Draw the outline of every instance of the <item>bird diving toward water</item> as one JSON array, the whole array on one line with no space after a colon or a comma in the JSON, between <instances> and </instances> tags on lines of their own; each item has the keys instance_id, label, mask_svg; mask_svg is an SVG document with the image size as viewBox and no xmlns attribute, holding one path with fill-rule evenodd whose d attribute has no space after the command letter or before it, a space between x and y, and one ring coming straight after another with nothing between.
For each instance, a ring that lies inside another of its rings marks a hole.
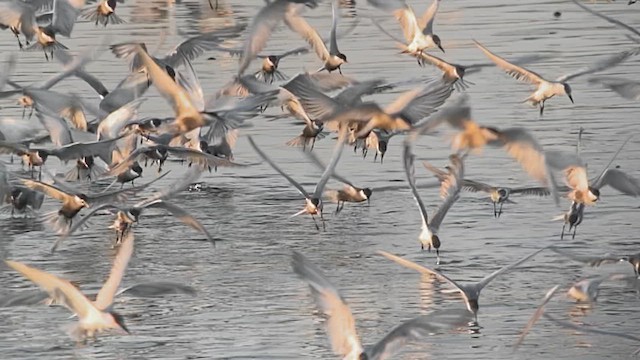
<instances>
[{"instance_id":1,"label":"bird diving toward water","mask_svg":"<svg viewBox=\"0 0 640 360\"><path fill-rule=\"evenodd\" d=\"M417 190L415 183L415 175L414 156L411 150L411 145L406 142L403 155L405 172L412 194L420 212L422 220L422 229L419 238L422 250L426 246L429 252L433 246L436 252L437 259L436 264L440 263L439 249L441 245L441 241L439 237L439 230L443 220L452 205L458 200L464 174L463 160L457 155L451 155L450 158L451 165L446 179L442 182L441 189L441 195L443 195L443 201L430 220L425 206Z\"/></svg>"},{"instance_id":2,"label":"bird diving toward water","mask_svg":"<svg viewBox=\"0 0 640 360\"><path fill-rule=\"evenodd\" d=\"M478 42L474 40L477 47L491 60L500 68L517 80L536 86L536 91L524 100L534 106L539 106L541 117L544 111L545 101L557 95L567 95L573 104L572 88L568 83L569 80L585 75L605 70L614 67L632 56L640 52L640 48L620 52L600 60L590 65L568 74L563 75L554 80L547 80L537 73L516 65L495 54Z\"/></svg>"}]
</instances>

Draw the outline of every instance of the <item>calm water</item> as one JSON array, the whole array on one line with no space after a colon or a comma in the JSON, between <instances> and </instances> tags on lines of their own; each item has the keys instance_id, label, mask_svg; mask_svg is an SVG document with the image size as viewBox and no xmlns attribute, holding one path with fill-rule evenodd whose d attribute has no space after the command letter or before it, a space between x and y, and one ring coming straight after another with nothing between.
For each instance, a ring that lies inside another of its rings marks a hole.
<instances>
[{"instance_id":1,"label":"calm water","mask_svg":"<svg viewBox=\"0 0 640 360\"><path fill-rule=\"evenodd\" d=\"M185 359L189 358L334 359L323 326L307 288L289 269L291 249L302 252L323 268L351 305L363 343L373 343L400 322L435 309L464 306L443 284L405 269L375 254L381 248L433 267L435 256L419 249L420 217L408 189L374 194L371 205L347 205L338 218L328 212L327 232L317 232L308 217L289 218L303 203L294 190L266 164L242 169L221 169L202 178L208 186L204 191L180 194L175 201L189 209L221 240L214 249L202 236L160 212L148 211L136 229L136 251L124 280L124 286L155 278L183 282L197 288L198 297L172 296L156 299L119 298L115 307L123 313L133 334L129 336L104 336L88 346L77 347L60 328L72 322L64 310L39 306L1 309L0 322L2 358L54 358ZM588 269L545 252L521 269L498 279L482 292L479 334L463 332L434 335L410 347L396 358L407 359L595 359L628 357L640 344L561 329L543 318L517 353L512 353L512 345L546 290L556 284L566 285L591 275L613 272L633 273L627 264ZM434 27L442 39L448 59L463 64L487 61L471 42L472 37L508 58L540 52L553 56L530 67L552 78L630 46L623 33L568 2L519 1L507 6L501 0L443 1ZM467 78L477 84L469 90L476 120L488 126L527 126L547 149L573 150L580 125L585 128L583 153L593 177L606 164L627 133L640 131L637 105L579 79L572 81L576 106L563 97L548 101L544 119L520 101L528 95L528 85L517 83L493 67ZM476 280L543 245L558 241L562 224L550 220L568 207L567 200L557 209L551 199L513 199L519 203L505 206L505 215L494 220L491 204L476 194L464 194L444 221L441 270L458 280ZM127 24L98 29L89 23L77 23L72 39L59 39L73 51L96 43L99 36L110 35L110 42L143 41L153 50L162 31L168 36L157 55L170 50L184 35L248 22L263 2L221 1L221 11L213 14L207 3L139 1L117 5ZM56 237L32 219L12 219L2 215L0 253L81 283L84 291L95 293L108 273L112 259L110 217L96 216L90 228L68 240L55 256L48 253ZM395 20L358 4L354 12L360 19L359 26L339 44L350 60L343 72L358 79L370 79L374 75L392 81L438 72L430 68L420 69L413 58L398 55L393 43L379 33L366 16L377 16L386 27L399 33ZM588 209L575 241L565 239L564 244L583 254L638 252L638 201L606 188L598 205ZM637 294L616 282L603 283L598 304L589 309L580 308L561 294L548 308L557 317L632 334L639 319ZM250 134L288 172L311 188L319 174L299 152L283 144L301 130L288 120L268 122L258 116L242 134ZM403 180L400 138L394 138L383 165L346 151L337 169L352 181L372 188ZM518 165L499 150L488 149L467 161L467 178L514 187L529 181ZM206 61L206 55L194 62L206 94L213 94L236 70L237 60L219 53L217 61ZM61 70L57 62L46 63L41 53L21 53L12 79L26 85ZM127 64L107 52L87 68L112 89L126 74ZM414 149L418 157L444 167L449 150L443 135L423 137ZM640 137L630 141L615 163L639 179ZM636 27L640 8L620 1L595 7ZM304 69L314 70L320 65L313 54L284 60L280 70L291 75ZM141 112L145 116L165 116L173 112L152 87ZM305 44L298 36L284 30L274 33L267 50L276 52ZM0 272L1 293L35 288L32 284L4 268ZM57 86L56 91L77 93L88 99L99 100L86 85L73 79ZM327 3L306 16L326 34L330 23L330 8ZM606 73L640 81L637 57ZM235 152L238 161L248 163L258 159L242 137ZM0 53L16 52L15 38L7 31L0 33ZM21 111L11 99L2 101L2 117L20 117ZM435 188L420 191L431 210L436 208L440 200ZM333 141L322 140L315 146L319 155L328 158ZM167 184L181 176L178 163L165 166L173 171L159 185ZM405 89L374 97L384 105ZM47 199L42 211L55 210L58 202ZM420 13L429 2L410 1ZM419 166L416 175L424 180L430 176ZM145 179L154 178L155 169L147 169ZM52 161L48 167L60 171L64 168ZM562 11L561 19L554 19L553 11ZM343 18L343 25L355 18Z\"/></svg>"}]
</instances>

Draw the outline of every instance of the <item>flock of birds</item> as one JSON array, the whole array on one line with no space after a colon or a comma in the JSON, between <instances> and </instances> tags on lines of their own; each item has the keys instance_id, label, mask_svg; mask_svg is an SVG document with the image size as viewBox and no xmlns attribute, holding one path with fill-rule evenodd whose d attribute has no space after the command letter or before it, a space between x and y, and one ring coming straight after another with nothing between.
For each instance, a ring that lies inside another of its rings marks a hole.
<instances>
[{"instance_id":1,"label":"flock of birds","mask_svg":"<svg viewBox=\"0 0 640 360\"><path fill-rule=\"evenodd\" d=\"M391 83L380 80L357 81L346 74L349 62L339 48L341 32L340 0L331 2L332 19L330 38L325 40L305 19L305 12L324 8L319 0L268 0L247 26L235 26L187 39L164 57L151 56L144 43L130 42L108 45L114 55L129 63L131 71L113 91L84 69L108 44L73 55L56 37L69 37L77 20L83 18L104 26L120 24L115 0L102 0L96 5L86 5L83 0L0 0L0 28L12 31L22 51L42 50L46 59L63 62L64 71L39 83L25 86L10 80L16 57L10 54L0 75L0 98L16 97L25 110L19 138L0 133L0 152L10 154L0 165L0 198L12 215L36 216L46 197L61 202L59 210L42 217L59 236L52 248L53 253L64 240L86 227L94 214L113 213L114 246L119 248L109 277L94 301L81 292L74 283L18 261L4 260L7 265L43 289L33 296L15 295L0 300L4 306L46 302L64 305L80 319L69 334L83 342L108 329L128 332L123 317L113 310L114 297L125 291L141 296L196 292L188 286L167 282L144 283L120 290L120 285L134 248L134 228L147 208L163 209L202 234L215 245L215 239L199 220L171 199L194 185L203 172L223 167L248 167L251 163L235 162L233 148L244 123L270 109L283 110L273 118L292 117L304 122L303 130L286 144L303 149L311 162L323 171L312 192L306 189L259 147L260 140L247 135L251 148L305 198L302 208L292 216L310 215L318 231L325 229L325 202L336 203L336 214L348 203L369 202L375 189L357 186L335 171L346 144L383 160L390 138L403 136L403 168L422 220L418 241L423 249L436 251L435 265L440 265L440 249L449 245L440 235L446 214L464 191L487 193L497 218L514 195L553 196L558 206L565 197L571 202L562 219L574 238L588 206L597 202L606 185L630 197L640 196L640 181L611 165L633 135L621 140L618 151L596 178L590 178L580 152L580 137L576 153L543 149L532 132L522 127L504 128L486 127L474 120L465 90L472 84L465 77L482 68L496 66L514 78L536 88L524 101L538 108L542 118L546 103L556 96L566 95L573 104L571 80L611 68L640 54L640 32L579 2L572 0L579 7L632 33L633 46L552 80L524 67L539 57L506 58L474 40L476 47L490 62L465 66L449 62L429 51L446 53L441 39L433 30L441 0L434 0L420 18L403 0L366 0L370 6L396 19L403 37L375 22L404 55L415 57L419 66L434 66L442 71L442 77ZM470 323L477 327L480 292L497 277L512 270L546 249L594 266L612 262L629 261L638 277L640 255L580 257L557 246L546 246L474 283L461 284L440 271L380 250L383 257L452 285L461 294L467 310L439 311L404 322L374 346L363 348L357 335L354 319L344 298L323 273L303 255L294 251L292 262L294 272L309 285L325 320L333 351L344 359L384 359L394 354L405 342ZM424 165L437 179L442 202L433 215L429 215L415 180L414 145L419 137L448 129L451 136L450 165L442 169L425 161ZM518 163L538 186L512 188L486 184L465 177L465 162L487 146L501 148ZM205 98L192 62L209 50L239 57L238 73L213 97ZM149 188L166 174L139 185L144 166L157 164L159 174L168 158L180 159L188 168L178 182L152 193ZM277 55L263 52L271 34L281 23L309 44ZM155 87L175 110L168 118L144 118L138 112L148 88ZM281 61L312 50L322 64L318 70L289 77L277 69ZM595 302L601 282L630 276L618 275L588 279L569 287L568 295L580 302ZM82 79L102 98L97 104L73 94L55 92L52 87L70 77ZM629 99L640 100L640 83L604 76L589 79ZM363 98L406 85L413 87L387 106ZM336 133L332 156L326 164L313 153L315 142ZM551 289L521 336L519 343L542 314L562 326L574 326L543 313L544 306L558 289ZM47 160L54 157L73 166L62 176L46 171ZM224 47L225 40L243 38L242 49ZM345 185L341 190L325 189L331 178ZM263 60L257 72L248 73L255 58ZM597 331L639 340L632 336L579 327L580 331ZM127 198L144 193L144 199L132 205ZM100 192L90 192L87 184L103 184ZM31 125L35 116L41 127Z\"/></svg>"}]
</instances>

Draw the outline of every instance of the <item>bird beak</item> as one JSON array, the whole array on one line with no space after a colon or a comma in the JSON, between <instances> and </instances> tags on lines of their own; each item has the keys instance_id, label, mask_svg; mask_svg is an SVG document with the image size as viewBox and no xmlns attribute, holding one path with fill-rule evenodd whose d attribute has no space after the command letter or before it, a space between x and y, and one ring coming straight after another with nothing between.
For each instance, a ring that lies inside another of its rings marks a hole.
<instances>
[{"instance_id":1,"label":"bird beak","mask_svg":"<svg viewBox=\"0 0 640 360\"><path fill-rule=\"evenodd\" d=\"M131 333L127 327L126 325L122 324L118 324L122 330L123 330L128 334L130 335Z\"/></svg>"},{"instance_id":2,"label":"bird beak","mask_svg":"<svg viewBox=\"0 0 640 360\"><path fill-rule=\"evenodd\" d=\"M571 94L568 94L568 96L572 103L574 103L574 101Z\"/></svg>"},{"instance_id":3,"label":"bird beak","mask_svg":"<svg viewBox=\"0 0 640 360\"><path fill-rule=\"evenodd\" d=\"M443 47L439 44L438 43L438 47L444 54L445 52L445 51Z\"/></svg>"}]
</instances>

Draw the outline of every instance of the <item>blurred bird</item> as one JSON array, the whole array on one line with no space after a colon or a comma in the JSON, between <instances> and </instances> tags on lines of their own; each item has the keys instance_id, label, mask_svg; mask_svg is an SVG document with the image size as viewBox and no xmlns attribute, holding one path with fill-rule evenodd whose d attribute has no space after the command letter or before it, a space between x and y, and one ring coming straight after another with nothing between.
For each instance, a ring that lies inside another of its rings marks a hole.
<instances>
[{"instance_id":1,"label":"blurred bird","mask_svg":"<svg viewBox=\"0 0 640 360\"><path fill-rule=\"evenodd\" d=\"M325 276L323 272L300 253L294 251L292 263L293 270L302 280L309 284L313 296L321 311L327 318L327 333L331 341L333 352L344 360L376 359L381 360L390 358L405 344L410 341L416 341L433 333L464 325L468 318L468 311L437 311L428 315L419 316L396 327L375 345L363 348L356 331L354 318L348 305L338 291Z\"/></svg>"}]
</instances>

